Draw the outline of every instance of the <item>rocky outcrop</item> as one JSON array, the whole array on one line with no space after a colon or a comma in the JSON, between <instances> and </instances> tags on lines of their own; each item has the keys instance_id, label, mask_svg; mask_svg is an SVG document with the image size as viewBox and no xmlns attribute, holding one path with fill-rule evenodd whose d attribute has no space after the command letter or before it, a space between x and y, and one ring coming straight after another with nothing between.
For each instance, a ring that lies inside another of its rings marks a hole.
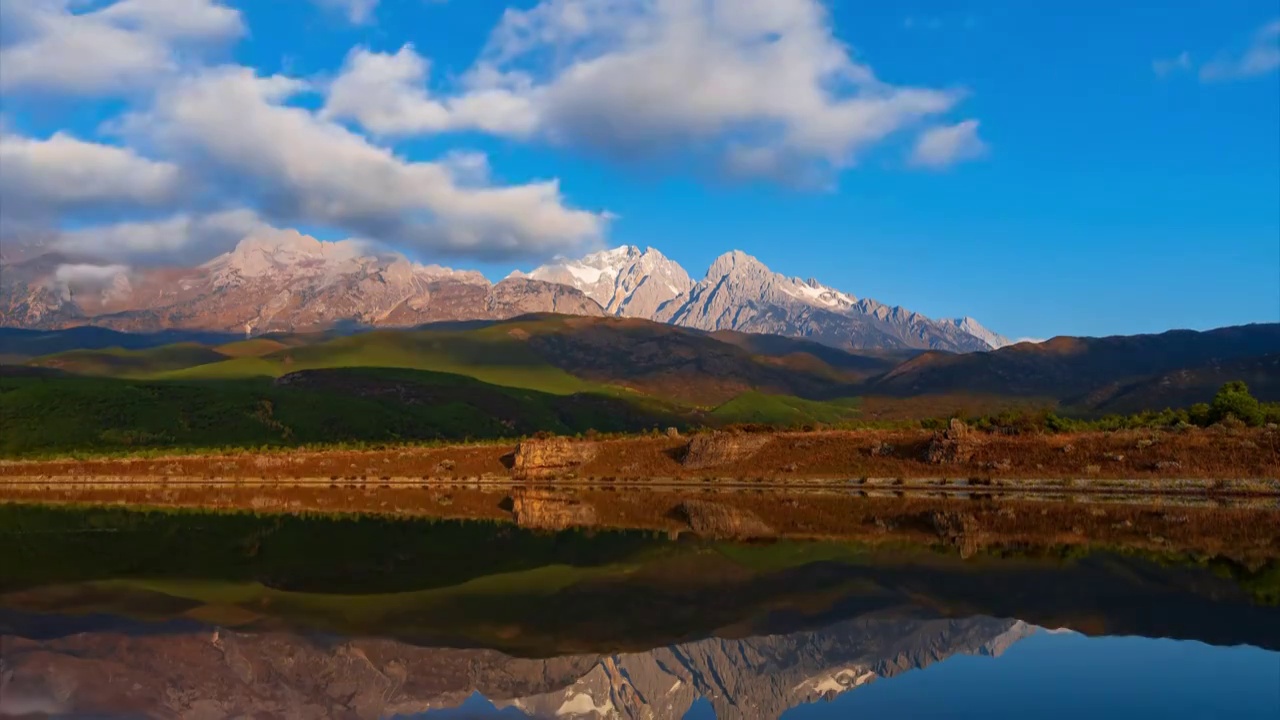
<instances>
[{"instance_id":1,"label":"rocky outcrop","mask_svg":"<svg viewBox=\"0 0 1280 720\"><path fill-rule=\"evenodd\" d=\"M749 459L765 445L772 437L764 434L714 432L695 435L683 451L680 464L689 469L704 469L727 465Z\"/></svg>"},{"instance_id":2,"label":"rocky outcrop","mask_svg":"<svg viewBox=\"0 0 1280 720\"><path fill-rule=\"evenodd\" d=\"M512 458L512 470L517 477L546 477L570 472L594 458L600 449L597 443L588 441L577 441L565 438L527 439L519 443Z\"/></svg>"},{"instance_id":3,"label":"rocky outcrop","mask_svg":"<svg viewBox=\"0 0 1280 720\"><path fill-rule=\"evenodd\" d=\"M582 316L601 316L605 314L599 304L576 289L557 284L528 279L508 278L490 288L485 301L484 317L507 318L532 313L546 312Z\"/></svg>"},{"instance_id":4,"label":"rocky outcrop","mask_svg":"<svg viewBox=\"0 0 1280 720\"><path fill-rule=\"evenodd\" d=\"M530 528L559 530L574 527L587 527L596 524L596 512L593 506L567 494L539 490L517 489L510 497L513 517L517 525Z\"/></svg>"},{"instance_id":5,"label":"rocky outcrop","mask_svg":"<svg viewBox=\"0 0 1280 720\"><path fill-rule=\"evenodd\" d=\"M981 442L980 438L962 421L953 417L945 430L936 432L926 448L925 455L926 461L935 464L963 464L971 460Z\"/></svg>"},{"instance_id":6,"label":"rocky outcrop","mask_svg":"<svg viewBox=\"0 0 1280 720\"><path fill-rule=\"evenodd\" d=\"M773 536L775 531L758 517L746 510L705 500L692 499L681 502L675 509L675 515L686 522L691 530L699 535L716 538L735 539L763 538Z\"/></svg>"}]
</instances>

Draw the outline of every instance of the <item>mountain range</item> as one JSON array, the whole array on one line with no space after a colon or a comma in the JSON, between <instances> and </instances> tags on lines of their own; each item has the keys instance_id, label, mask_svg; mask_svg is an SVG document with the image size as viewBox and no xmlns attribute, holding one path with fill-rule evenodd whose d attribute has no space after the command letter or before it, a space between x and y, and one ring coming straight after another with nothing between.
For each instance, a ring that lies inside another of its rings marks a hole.
<instances>
[{"instance_id":1,"label":"mountain range","mask_svg":"<svg viewBox=\"0 0 1280 720\"><path fill-rule=\"evenodd\" d=\"M430 322L503 319L536 312L637 318L707 331L727 330L802 338L842 349L909 349L969 352L999 348L1010 342L970 318L934 320L919 313L774 272L757 259L738 250L719 256L699 282L657 250L625 246L575 259L560 258L527 273L516 271L494 284L477 272L415 263L402 256L359 241L323 242L297 232L262 230L245 238L232 250L198 266L137 269L51 251L6 259L0 277L0 326L47 329L92 325L140 333L174 329L260 334L268 332L318 330L344 325L360 327L409 327Z\"/></svg>"}]
</instances>

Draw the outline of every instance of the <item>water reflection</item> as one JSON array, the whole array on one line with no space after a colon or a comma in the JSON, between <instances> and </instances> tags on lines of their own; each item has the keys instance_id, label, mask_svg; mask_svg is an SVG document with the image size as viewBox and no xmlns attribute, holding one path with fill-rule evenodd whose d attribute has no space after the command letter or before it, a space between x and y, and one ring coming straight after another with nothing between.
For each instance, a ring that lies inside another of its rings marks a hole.
<instances>
[{"instance_id":1,"label":"water reflection","mask_svg":"<svg viewBox=\"0 0 1280 720\"><path fill-rule=\"evenodd\" d=\"M166 717L683 718L836 718L890 714L914 717L1053 717L1158 715L1168 717L1276 717L1280 712L1280 611L1274 604L1276 566L1215 557L1150 556L1129 551L1009 547L963 560L954 550L806 542L730 543L630 532L538 533L501 524L65 510L0 507L0 714L49 713Z\"/></svg>"}]
</instances>

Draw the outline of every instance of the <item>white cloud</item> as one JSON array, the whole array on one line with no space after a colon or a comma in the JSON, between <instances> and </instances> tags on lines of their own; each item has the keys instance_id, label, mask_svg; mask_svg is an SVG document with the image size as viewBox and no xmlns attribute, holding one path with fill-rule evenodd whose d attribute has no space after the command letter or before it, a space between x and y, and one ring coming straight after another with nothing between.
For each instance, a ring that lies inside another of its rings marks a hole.
<instances>
[{"instance_id":1,"label":"white cloud","mask_svg":"<svg viewBox=\"0 0 1280 720\"><path fill-rule=\"evenodd\" d=\"M239 12L213 0L120 0L92 10L76 12L84 4L67 0L19 0L0 4L0 89L8 91L17 89L82 94L103 94L145 86L161 74L174 72L180 65L180 45L216 43L237 37L244 31Z\"/></svg>"},{"instance_id":2,"label":"white cloud","mask_svg":"<svg viewBox=\"0 0 1280 720\"><path fill-rule=\"evenodd\" d=\"M405 134L471 128L520 137L534 133L559 144L582 146L611 155L649 158L660 154L717 158L738 172L769 175L846 167L862 150L917 121L949 111L963 95L959 91L895 86L882 82L834 36L829 14L818 0L710 0L694 3L671 0L547 0L528 10L507 9L479 61L465 77L465 90L437 100L427 91L428 64L408 46L393 55L356 50L330 89L325 115L356 120L374 133Z\"/></svg>"},{"instance_id":3,"label":"white cloud","mask_svg":"<svg viewBox=\"0 0 1280 720\"><path fill-rule=\"evenodd\" d=\"M196 262L229 250L242 238L268 228L252 210L238 209L202 215L179 214L158 220L121 222L63 232L51 242L53 248L65 253L109 261L127 261L133 264L186 263Z\"/></svg>"},{"instance_id":4,"label":"white cloud","mask_svg":"<svg viewBox=\"0 0 1280 720\"><path fill-rule=\"evenodd\" d=\"M194 173L223 188L226 195L246 200L274 220L328 225L387 242L455 254L490 257L545 254L575 250L597 241L603 230L604 216L565 207L556 180L509 186L463 186L448 163L409 161L308 110L286 104L287 99L305 89L303 82L281 76L261 77L245 67L225 67L186 77L160 91L151 112L135 115L122 124L126 134L167 149Z\"/></svg>"},{"instance_id":5,"label":"white cloud","mask_svg":"<svg viewBox=\"0 0 1280 720\"><path fill-rule=\"evenodd\" d=\"M330 85L321 117L357 120L367 130L380 135L406 135L474 128L498 134L522 136L532 132L535 123L529 99L502 88L483 89L462 96L437 100L428 95L429 62L414 51L412 45L406 45L394 54L372 52L365 48L355 48L348 55L341 73Z\"/></svg>"},{"instance_id":6,"label":"white cloud","mask_svg":"<svg viewBox=\"0 0 1280 720\"><path fill-rule=\"evenodd\" d=\"M967 120L953 125L933 127L922 133L918 139L911 157L911 163L920 166L938 168L948 166L961 161L978 158L987 153L987 146L978 136L979 121L975 120Z\"/></svg>"},{"instance_id":7,"label":"white cloud","mask_svg":"<svg viewBox=\"0 0 1280 720\"><path fill-rule=\"evenodd\" d=\"M1177 71L1187 71L1191 69L1192 65L1192 61L1190 55L1187 51L1183 51L1177 56L1173 58L1161 59L1154 60L1152 63L1153 72L1158 76L1163 77L1167 76Z\"/></svg>"},{"instance_id":8,"label":"white cloud","mask_svg":"<svg viewBox=\"0 0 1280 720\"><path fill-rule=\"evenodd\" d=\"M142 157L130 149L83 141L59 132L44 140L0 133L0 214L10 219L61 216L107 207L155 207L170 202L179 192L180 169L175 164Z\"/></svg>"},{"instance_id":9,"label":"white cloud","mask_svg":"<svg viewBox=\"0 0 1280 720\"><path fill-rule=\"evenodd\" d=\"M1215 82L1244 79L1266 75L1280 68L1280 18L1265 24L1254 33L1251 44L1242 54L1234 55L1224 54L1202 66L1200 70L1200 79L1205 82Z\"/></svg>"},{"instance_id":10,"label":"white cloud","mask_svg":"<svg viewBox=\"0 0 1280 720\"><path fill-rule=\"evenodd\" d=\"M371 20L380 0L315 0L322 6L342 12L352 24L362 24Z\"/></svg>"},{"instance_id":11,"label":"white cloud","mask_svg":"<svg viewBox=\"0 0 1280 720\"><path fill-rule=\"evenodd\" d=\"M61 287L73 286L100 286L109 284L119 276L130 271L128 266L116 264L107 265L80 264L61 264L55 270L53 277L55 283Z\"/></svg>"}]
</instances>

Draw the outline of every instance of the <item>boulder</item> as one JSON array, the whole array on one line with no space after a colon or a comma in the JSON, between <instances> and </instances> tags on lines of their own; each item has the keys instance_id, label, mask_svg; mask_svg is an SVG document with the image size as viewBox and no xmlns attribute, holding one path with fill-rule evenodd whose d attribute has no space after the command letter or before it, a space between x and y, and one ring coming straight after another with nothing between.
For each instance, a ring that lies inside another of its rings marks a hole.
<instances>
[{"instance_id":1,"label":"boulder","mask_svg":"<svg viewBox=\"0 0 1280 720\"><path fill-rule=\"evenodd\" d=\"M713 432L695 435L686 447L681 458L681 464L687 469L700 469L725 465L750 458L772 438L768 435Z\"/></svg>"},{"instance_id":2,"label":"boulder","mask_svg":"<svg viewBox=\"0 0 1280 720\"><path fill-rule=\"evenodd\" d=\"M520 442L513 456L512 469L517 476L526 477L539 477L555 475L570 472L594 458L598 454L599 447L597 443L588 441L576 441L565 438L550 438L548 439L531 439Z\"/></svg>"},{"instance_id":3,"label":"boulder","mask_svg":"<svg viewBox=\"0 0 1280 720\"><path fill-rule=\"evenodd\" d=\"M959 419L954 418L949 421L947 429L935 433L926 449L925 458L927 462L934 464L962 464L970 461L981 441L969 427Z\"/></svg>"}]
</instances>

